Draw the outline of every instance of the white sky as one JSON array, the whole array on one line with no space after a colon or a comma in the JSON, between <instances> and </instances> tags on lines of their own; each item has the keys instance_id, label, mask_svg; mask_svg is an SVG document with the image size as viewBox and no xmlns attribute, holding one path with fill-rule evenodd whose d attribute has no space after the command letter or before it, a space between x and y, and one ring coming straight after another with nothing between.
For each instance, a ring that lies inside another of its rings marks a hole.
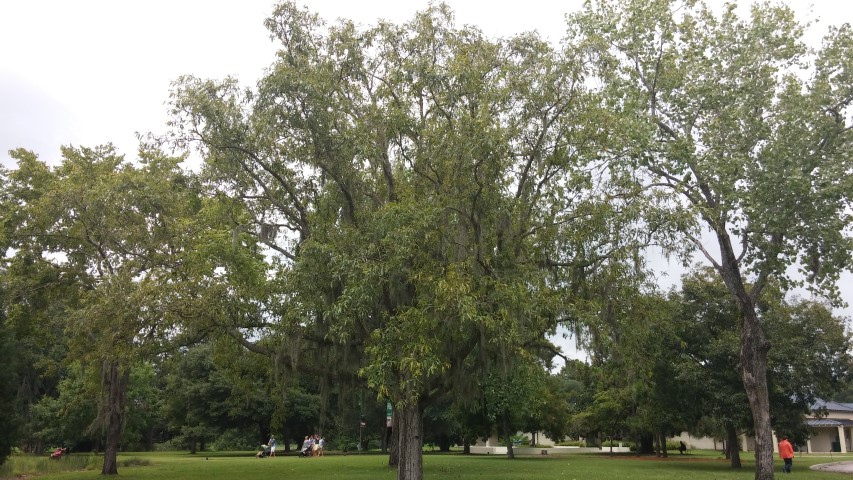
<instances>
[{"instance_id":1,"label":"white sky","mask_svg":"<svg viewBox=\"0 0 853 480\"><path fill-rule=\"evenodd\" d=\"M0 0L0 163L10 167L9 149L23 147L34 151L47 161L59 159L59 145L94 146L112 141L127 156L134 157L137 146L135 132L164 132L170 82L185 73L204 78L238 77L244 85L252 86L274 59L275 46L270 40L262 22L272 11L274 0ZM459 25L473 24L494 38L534 30L555 43L563 37L565 14L580 8L584 0L448 0ZM349 18L365 26L381 18L396 22L406 21L427 5L427 0L301 0L302 4L326 19ZM793 0L789 2L801 20L821 19L808 38L817 42L827 25L853 21L853 0ZM853 302L853 277L847 275L843 284L848 303ZM681 270L673 264L660 263L677 278Z\"/></svg>"}]
</instances>

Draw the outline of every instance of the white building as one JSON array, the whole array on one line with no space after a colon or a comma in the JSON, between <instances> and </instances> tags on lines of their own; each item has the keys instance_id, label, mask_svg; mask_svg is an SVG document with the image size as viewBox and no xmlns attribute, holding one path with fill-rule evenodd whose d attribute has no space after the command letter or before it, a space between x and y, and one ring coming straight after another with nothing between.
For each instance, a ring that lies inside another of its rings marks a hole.
<instances>
[{"instance_id":1,"label":"white building","mask_svg":"<svg viewBox=\"0 0 853 480\"><path fill-rule=\"evenodd\" d=\"M811 434L805 445L799 445L800 448L805 448L805 452L812 453L824 453L835 452L844 453L853 452L853 429L853 403L846 403L818 400L812 408L814 414L804 420L809 429ZM674 441L683 441L687 444L688 448L713 449L717 450L722 448L722 443L706 437L693 437L684 431L680 436L672 437ZM740 443L743 451L754 451L755 445L753 437L741 436ZM774 431L773 436L774 451L778 452L778 445L779 439Z\"/></svg>"},{"instance_id":2,"label":"white building","mask_svg":"<svg viewBox=\"0 0 853 480\"><path fill-rule=\"evenodd\" d=\"M853 403L845 403L826 401L818 401L812 410L826 413L826 417L812 417L805 419L812 433L806 445L808 453L829 452L839 452L844 453L853 452L853 446L851 446L851 428L853 428Z\"/></svg>"}]
</instances>

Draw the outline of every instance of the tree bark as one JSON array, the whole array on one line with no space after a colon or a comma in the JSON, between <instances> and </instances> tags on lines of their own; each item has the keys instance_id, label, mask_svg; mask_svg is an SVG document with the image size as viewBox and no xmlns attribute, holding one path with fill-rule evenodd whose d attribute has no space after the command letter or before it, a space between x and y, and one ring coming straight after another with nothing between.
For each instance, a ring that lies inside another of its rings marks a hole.
<instances>
[{"instance_id":1,"label":"tree bark","mask_svg":"<svg viewBox=\"0 0 853 480\"><path fill-rule=\"evenodd\" d=\"M400 443L399 434L401 427L398 423L401 421L400 416L395 409L392 415L392 427L389 440L390 442L389 467L393 467L396 468L399 464L399 459L400 455L399 448Z\"/></svg>"},{"instance_id":2,"label":"tree bark","mask_svg":"<svg viewBox=\"0 0 853 480\"><path fill-rule=\"evenodd\" d=\"M755 480L774 480L772 430L771 426L767 380L767 354L770 347L757 314L755 306L755 299L748 293L739 270L738 261L728 235L720 227L717 231L717 237L720 248L722 261L718 269L728 289L735 297L742 311L741 340L740 360L741 364L741 377L751 410L755 435Z\"/></svg>"},{"instance_id":3,"label":"tree bark","mask_svg":"<svg viewBox=\"0 0 853 480\"><path fill-rule=\"evenodd\" d=\"M398 408L394 414L394 430L397 434L399 453L399 460L397 468L397 480L423 480L422 445L422 413L419 401L415 401Z\"/></svg>"},{"instance_id":4,"label":"tree bark","mask_svg":"<svg viewBox=\"0 0 853 480\"><path fill-rule=\"evenodd\" d=\"M741 337L741 348L742 378L751 409L755 434L755 440L756 480L774 480L773 463L773 455L772 430L769 409L769 399L767 383L767 353L769 346L755 312L754 306L750 302L749 309L744 308L744 322Z\"/></svg>"},{"instance_id":5,"label":"tree bark","mask_svg":"<svg viewBox=\"0 0 853 480\"><path fill-rule=\"evenodd\" d=\"M732 470L733 469L741 469L742 467L740 456L739 440L734 426L726 426L727 440L727 456L730 460Z\"/></svg>"},{"instance_id":6,"label":"tree bark","mask_svg":"<svg viewBox=\"0 0 853 480\"><path fill-rule=\"evenodd\" d=\"M106 433L104 455L104 464L102 470L102 475L117 475L117 455L124 418L126 393L130 374L129 369L122 369L117 361L112 361L106 366L105 379L105 387L107 391L107 402L105 406Z\"/></svg>"},{"instance_id":7,"label":"tree bark","mask_svg":"<svg viewBox=\"0 0 853 480\"><path fill-rule=\"evenodd\" d=\"M505 441L507 448L507 459L514 459L514 453L509 423L506 415L504 415L502 421L502 428Z\"/></svg>"},{"instance_id":8,"label":"tree bark","mask_svg":"<svg viewBox=\"0 0 853 480\"><path fill-rule=\"evenodd\" d=\"M647 454L656 453L656 450L654 436L650 434L644 434L640 437L639 448L639 453Z\"/></svg>"},{"instance_id":9,"label":"tree bark","mask_svg":"<svg viewBox=\"0 0 853 480\"><path fill-rule=\"evenodd\" d=\"M438 438L439 451L444 452L449 452L451 445L450 437L445 433L441 433Z\"/></svg>"}]
</instances>

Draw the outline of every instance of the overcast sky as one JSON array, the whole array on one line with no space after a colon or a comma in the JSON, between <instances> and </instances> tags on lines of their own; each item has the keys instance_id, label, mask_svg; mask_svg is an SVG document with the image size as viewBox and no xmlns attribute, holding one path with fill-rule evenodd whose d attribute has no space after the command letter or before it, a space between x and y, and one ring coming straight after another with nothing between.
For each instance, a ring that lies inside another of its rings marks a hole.
<instances>
[{"instance_id":1,"label":"overcast sky","mask_svg":"<svg viewBox=\"0 0 853 480\"><path fill-rule=\"evenodd\" d=\"M276 48L262 24L275 4L274 0L0 0L0 163L11 166L8 150L21 147L35 151L43 160L54 161L59 158L59 145L94 146L112 141L127 156L134 157L137 146L135 132L164 132L170 82L185 73L208 79L234 75L247 86L253 85L273 59ZM580 8L584 0L448 0L459 24L476 25L489 36L502 37L533 30L555 43L563 37L565 14ZM371 25L379 18L401 23L426 6L428 1L387 0L304 0L300 2L329 21L345 17L363 25ZM801 19L821 19L807 37L816 43L827 25L853 21L853 1L847 0L789 1ZM844 297L853 302L853 281L849 275L845 278ZM675 279L680 272L674 263L670 266Z\"/></svg>"},{"instance_id":2,"label":"overcast sky","mask_svg":"<svg viewBox=\"0 0 853 480\"><path fill-rule=\"evenodd\" d=\"M0 161L9 166L8 149L23 147L34 150L46 161L58 157L58 146L65 144L92 146L108 142L116 144L121 152L133 156L137 146L134 132L163 131L170 82L184 74L216 78L232 75L251 86L273 60L275 48L262 24L274 6L273 0L216 1L211 0L5 0L0 1ZM489 36L508 36L533 29L555 43L563 36L565 13L579 9L583 0L453 0L448 2L456 13L457 23L479 26ZM328 20L347 17L365 26L381 18L401 23L426 6L427 1L303 0L303 4ZM823 18L819 31L825 31L825 24L853 20L853 2L837 0L818 0L813 4L802 0L792 3L802 18Z\"/></svg>"}]
</instances>

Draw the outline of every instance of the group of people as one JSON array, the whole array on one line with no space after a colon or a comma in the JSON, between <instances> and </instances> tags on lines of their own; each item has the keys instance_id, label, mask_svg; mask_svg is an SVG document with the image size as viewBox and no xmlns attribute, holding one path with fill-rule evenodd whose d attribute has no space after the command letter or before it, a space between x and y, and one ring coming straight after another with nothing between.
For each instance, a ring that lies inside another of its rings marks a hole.
<instances>
[{"instance_id":1,"label":"group of people","mask_svg":"<svg viewBox=\"0 0 853 480\"><path fill-rule=\"evenodd\" d=\"M324 456L325 439L317 434L305 436L300 452L300 456ZM786 436L779 444L779 453L784 462L783 473L791 473L792 461L794 455L793 448ZM261 457L266 456L275 457L276 445L275 437L271 436L267 444L256 456ZM679 442L679 451L683 454L686 450L686 446L683 442ZM58 449L52 456L60 456L68 450L66 449Z\"/></svg>"},{"instance_id":2,"label":"group of people","mask_svg":"<svg viewBox=\"0 0 853 480\"><path fill-rule=\"evenodd\" d=\"M317 434L305 436L305 439L300 450L300 456L324 456L325 439ZM274 436L271 436L267 443L267 444L262 445L262 449L255 456L259 458L270 457L275 457L277 444Z\"/></svg>"},{"instance_id":3,"label":"group of people","mask_svg":"<svg viewBox=\"0 0 853 480\"><path fill-rule=\"evenodd\" d=\"M309 456L324 456L325 439L317 434L306 436L300 451L300 456L308 457Z\"/></svg>"}]
</instances>

